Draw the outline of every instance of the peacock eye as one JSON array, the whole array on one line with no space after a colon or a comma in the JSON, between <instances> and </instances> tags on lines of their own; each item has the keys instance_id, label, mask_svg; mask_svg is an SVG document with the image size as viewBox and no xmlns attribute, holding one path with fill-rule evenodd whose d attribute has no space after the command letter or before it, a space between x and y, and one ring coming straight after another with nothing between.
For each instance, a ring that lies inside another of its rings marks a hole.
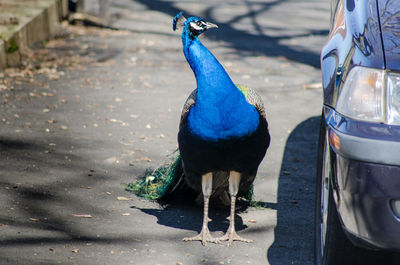
<instances>
[{"instance_id":1,"label":"peacock eye","mask_svg":"<svg viewBox=\"0 0 400 265\"><path fill-rule=\"evenodd\" d=\"M203 24L203 22L201 21L199 21L197 22L196 23L197 26L202 26Z\"/></svg>"}]
</instances>

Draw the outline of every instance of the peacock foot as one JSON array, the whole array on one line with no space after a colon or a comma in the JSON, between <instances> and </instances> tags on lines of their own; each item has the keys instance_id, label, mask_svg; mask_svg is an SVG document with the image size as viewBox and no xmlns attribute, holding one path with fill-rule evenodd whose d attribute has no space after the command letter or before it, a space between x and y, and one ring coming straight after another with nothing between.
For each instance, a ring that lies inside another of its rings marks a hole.
<instances>
[{"instance_id":1,"label":"peacock foot","mask_svg":"<svg viewBox=\"0 0 400 265\"><path fill-rule=\"evenodd\" d=\"M235 230L231 231L233 230L229 229L224 236L217 238L218 241L228 241L228 246L230 246L231 245L233 241L239 241L249 243L253 242L253 240L246 239L238 235Z\"/></svg>"},{"instance_id":2,"label":"peacock foot","mask_svg":"<svg viewBox=\"0 0 400 265\"><path fill-rule=\"evenodd\" d=\"M210 233L208 229L202 229L202 230L198 235L193 237L189 237L183 238L183 241L201 241L203 246L206 246L208 241L209 242L216 243L216 244L221 243L218 238L213 238Z\"/></svg>"}]
</instances>

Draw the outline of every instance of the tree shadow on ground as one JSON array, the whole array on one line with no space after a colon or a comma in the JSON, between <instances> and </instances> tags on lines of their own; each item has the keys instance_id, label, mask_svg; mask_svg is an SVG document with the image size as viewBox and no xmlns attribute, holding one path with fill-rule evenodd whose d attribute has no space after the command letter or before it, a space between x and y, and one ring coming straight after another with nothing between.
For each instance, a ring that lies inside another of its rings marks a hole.
<instances>
[{"instance_id":1,"label":"tree shadow on ground","mask_svg":"<svg viewBox=\"0 0 400 265\"><path fill-rule=\"evenodd\" d=\"M275 228L275 240L268 250L267 255L268 260L271 265L290 264L299 264L297 265L312 264L313 259L314 211L315 181L318 141L320 117L311 117L298 125L289 136L286 144L279 177L278 188L278 195L276 208L277 212L277 224Z\"/></svg>"},{"instance_id":2,"label":"tree shadow on ground","mask_svg":"<svg viewBox=\"0 0 400 265\"><path fill-rule=\"evenodd\" d=\"M263 33L262 27L257 21L257 16L265 15L264 13L272 8L289 1L287 0L278 0L270 2L253 2L245 1L244 6L247 6L247 13L232 18L226 22L221 22L219 18L214 16L214 10L218 5L207 8L202 15L208 20L217 24L224 30L216 32L210 31L206 35L215 40L222 41L232 48L234 48L236 53L245 56L256 56L263 55L277 57L284 57L290 60L309 65L318 68L320 67L319 56L319 51L312 51L308 49L301 48L282 43L282 40L291 39L298 37L315 36L325 36L330 32L327 30L310 30L306 33L274 36ZM143 0L132 0L142 4L149 9L154 10L168 14L172 19L179 11L183 11L186 17L197 16L200 14L193 14L188 10L182 10L176 7L175 2L156 0L151 1ZM239 29L233 25L244 19L250 19L256 33L252 33L247 30ZM253 5L263 5L254 12Z\"/></svg>"},{"instance_id":3,"label":"tree shadow on ground","mask_svg":"<svg viewBox=\"0 0 400 265\"><path fill-rule=\"evenodd\" d=\"M107 215L106 210L92 206L91 200L83 201L81 197L74 196L76 190L91 189L114 177L100 170L90 172L89 168L94 164L88 159L72 154L61 146L73 146L79 148L87 144L74 141L67 137L52 137L51 142L56 143L58 148L49 154L44 152L47 145L46 138L38 139L18 139L14 137L8 137L0 136L0 196L2 203L0 217L0 229L23 231L40 231L44 234L26 232L22 237L19 231L16 236L11 233L5 234L0 238L0 246L9 246L38 245L52 243L95 242L101 243L135 241L128 236L115 238L111 237L99 238L90 233L79 228L79 222L71 220L73 214L91 211L91 215L101 218Z\"/></svg>"}]
</instances>

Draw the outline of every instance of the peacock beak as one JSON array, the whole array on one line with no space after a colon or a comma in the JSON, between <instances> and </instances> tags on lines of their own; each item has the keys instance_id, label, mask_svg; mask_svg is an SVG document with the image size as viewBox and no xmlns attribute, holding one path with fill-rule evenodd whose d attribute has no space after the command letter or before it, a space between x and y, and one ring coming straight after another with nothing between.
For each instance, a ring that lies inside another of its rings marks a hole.
<instances>
[{"instance_id":1,"label":"peacock beak","mask_svg":"<svg viewBox=\"0 0 400 265\"><path fill-rule=\"evenodd\" d=\"M214 28L218 28L218 26L217 25L210 22L206 22L206 29Z\"/></svg>"}]
</instances>

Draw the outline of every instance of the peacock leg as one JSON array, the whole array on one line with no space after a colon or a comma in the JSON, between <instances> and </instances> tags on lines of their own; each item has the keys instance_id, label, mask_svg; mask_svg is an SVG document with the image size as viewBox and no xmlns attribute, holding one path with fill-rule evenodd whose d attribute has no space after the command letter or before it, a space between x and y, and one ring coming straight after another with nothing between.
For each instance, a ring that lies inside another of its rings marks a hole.
<instances>
[{"instance_id":1,"label":"peacock leg","mask_svg":"<svg viewBox=\"0 0 400 265\"><path fill-rule=\"evenodd\" d=\"M217 239L223 241L229 240L228 241L228 245L231 245L233 241L240 241L249 243L253 241L241 237L236 233L235 226L235 220L234 222L235 213L236 195L237 195L239 188L240 180L241 176L239 172L233 171L230 172L229 181L229 192L231 197L230 220L230 224L228 229L225 235Z\"/></svg>"},{"instance_id":2,"label":"peacock leg","mask_svg":"<svg viewBox=\"0 0 400 265\"><path fill-rule=\"evenodd\" d=\"M208 228L208 223L210 220L208 216L209 202L212 191L212 173L208 173L202 176L202 189L204 201L204 208L203 223L201 231L198 236L185 238L182 240L187 241L201 241L204 246L208 243L207 242L219 243L219 240L212 237Z\"/></svg>"}]
</instances>

